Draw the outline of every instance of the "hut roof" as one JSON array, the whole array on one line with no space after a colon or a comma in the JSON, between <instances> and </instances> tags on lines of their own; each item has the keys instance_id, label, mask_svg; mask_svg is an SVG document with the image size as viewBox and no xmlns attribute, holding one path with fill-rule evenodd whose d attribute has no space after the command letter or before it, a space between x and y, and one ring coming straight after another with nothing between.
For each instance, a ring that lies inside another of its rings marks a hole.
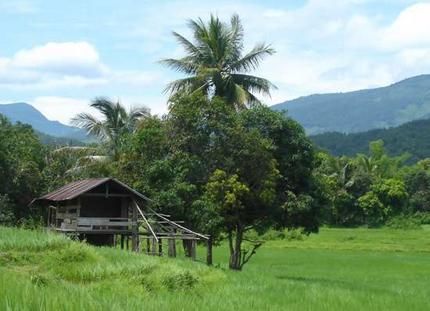
<instances>
[{"instance_id":1,"label":"hut roof","mask_svg":"<svg viewBox=\"0 0 430 311\"><path fill-rule=\"evenodd\" d=\"M38 198L33 200L31 203L47 201L50 202L57 202L62 201L71 200L99 186L108 182L112 182L122 188L126 191L140 198L145 200L150 201L150 199L133 189L127 185L113 178L93 178L91 179L86 179L72 182L54 191L44 195Z\"/></svg>"}]
</instances>

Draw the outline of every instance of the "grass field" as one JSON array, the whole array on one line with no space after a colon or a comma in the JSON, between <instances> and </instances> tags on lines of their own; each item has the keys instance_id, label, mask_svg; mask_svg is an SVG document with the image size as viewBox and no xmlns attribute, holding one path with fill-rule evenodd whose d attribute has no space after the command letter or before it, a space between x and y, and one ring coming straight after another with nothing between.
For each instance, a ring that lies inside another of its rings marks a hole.
<instances>
[{"instance_id":1,"label":"grass field","mask_svg":"<svg viewBox=\"0 0 430 311\"><path fill-rule=\"evenodd\" d=\"M172 260L106 248L95 248L66 240L63 236L14 229L0 228L0 310L7 310L425 310L429 309L430 285L430 230L348 229L322 229L320 233L306 238L302 241L270 241L263 246L242 272L231 272L225 269L227 254L224 245L215 249L215 261L221 264L216 268L208 268L202 264L180 259Z\"/></svg>"}]
</instances>

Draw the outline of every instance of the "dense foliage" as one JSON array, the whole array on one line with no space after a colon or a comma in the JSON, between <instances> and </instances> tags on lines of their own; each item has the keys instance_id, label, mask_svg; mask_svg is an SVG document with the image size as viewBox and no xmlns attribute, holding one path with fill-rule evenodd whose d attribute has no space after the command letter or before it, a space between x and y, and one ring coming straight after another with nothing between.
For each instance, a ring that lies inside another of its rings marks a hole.
<instances>
[{"instance_id":1,"label":"dense foliage","mask_svg":"<svg viewBox=\"0 0 430 311\"><path fill-rule=\"evenodd\" d=\"M52 149L43 146L30 126L19 124L13 125L2 116L0 124L0 168L2 177L0 181L0 223L13 224L39 215L29 210L28 203L42 192L54 189L72 180L90 177L112 176L120 179L153 199L152 208L171 214L175 219L183 219L189 227L210 234L215 242L225 237L230 247L230 268L241 269L261 244L257 239L251 239L250 230L260 234L271 228L292 228L299 227L308 232L317 230L320 223L338 226L378 226L386 223L396 228L430 222L430 159L424 159L413 165L407 165L407 155L393 157L387 154L383 141L371 142L368 154L359 154L353 157L335 157L323 152L316 152L300 125L282 114L260 105L238 111L224 100L218 97L210 98L201 94L175 96L171 101L169 113L162 118L150 116L136 122L134 131L123 131L118 138L117 156L87 164L84 159L103 153L108 154L110 144Z\"/></svg>"},{"instance_id":2,"label":"dense foliage","mask_svg":"<svg viewBox=\"0 0 430 311\"><path fill-rule=\"evenodd\" d=\"M0 223L13 223L29 216L30 211L27 205L44 187L44 182L42 172L45 166L45 148L40 142L36 134L30 126L21 124L12 125L6 118L0 115Z\"/></svg>"},{"instance_id":3,"label":"dense foliage","mask_svg":"<svg viewBox=\"0 0 430 311\"><path fill-rule=\"evenodd\" d=\"M13 129L32 133L32 144L26 142L25 147L37 146L30 150L16 148L22 141L10 135L1 135L1 142L5 145L4 168L17 167L17 171L35 157L39 157L37 169L23 176L18 185L12 178L3 180L8 184L2 190L1 204L3 212L10 201L20 205L15 209L15 218L24 216L19 211L41 192L51 190L73 180L89 177L115 176L153 199L152 208L170 214L177 219L183 219L189 227L210 234L215 243L225 236L230 244L230 268L241 269L262 243L244 237L250 229L262 232L272 227L283 228L301 227L306 232L317 230L320 204L317 183L313 175L315 160L311 142L307 139L303 130L296 122L264 106L257 105L250 109L237 111L233 105L218 97L210 98L200 93L177 96L171 100L169 113L162 118L152 117L142 118L135 122L132 129L124 131L121 124L109 124L108 129L116 135L114 139L105 140L104 135L99 145L79 147L67 147L45 151L30 127L14 126L4 120L1 126L3 130ZM115 149L115 157L99 156L108 153ZM3 222L11 221L9 214L5 213ZM7 162L13 159L20 164L11 165ZM23 186L36 187L26 191ZM243 246L245 239L248 247ZM11 175L19 174L14 171Z\"/></svg>"},{"instance_id":4,"label":"dense foliage","mask_svg":"<svg viewBox=\"0 0 430 311\"><path fill-rule=\"evenodd\" d=\"M408 161L410 163L415 162L430 157L430 119L413 121L394 128L372 130L365 132L350 134L345 134L334 132L315 135L310 137L313 142L319 147L330 152L332 154L338 156L353 156L358 153L367 153L369 143L380 138L384 141L387 152L391 155L396 156L407 152L411 155Z\"/></svg>"},{"instance_id":5,"label":"dense foliage","mask_svg":"<svg viewBox=\"0 0 430 311\"><path fill-rule=\"evenodd\" d=\"M255 242L250 250L243 250L242 244L245 232L251 229L264 230L271 226L288 227L302 226L307 231L317 230L317 201L310 196L314 190L312 171L314 160L312 147L303 130L297 123L266 107L260 106L238 112L229 104L217 97L210 99L199 94L175 97L172 101L169 114L163 119L153 118L143 120L123 151L121 159L114 166L119 178L145 193L155 201L154 207L186 221L194 228L210 234L216 241L226 232L231 248L231 268L241 269L259 244Z\"/></svg>"},{"instance_id":6,"label":"dense foliage","mask_svg":"<svg viewBox=\"0 0 430 311\"><path fill-rule=\"evenodd\" d=\"M365 225L374 226L386 223L390 218L428 212L430 207L427 203L430 190L427 186L429 181L429 159L423 160L414 165L409 166L404 163L408 159L407 155L391 157L385 152L383 140L370 142L369 155L359 154L354 157L334 157L324 153L319 153L320 165L316 172L328 203L325 212L324 221L329 224L345 226L358 225Z\"/></svg>"}]
</instances>

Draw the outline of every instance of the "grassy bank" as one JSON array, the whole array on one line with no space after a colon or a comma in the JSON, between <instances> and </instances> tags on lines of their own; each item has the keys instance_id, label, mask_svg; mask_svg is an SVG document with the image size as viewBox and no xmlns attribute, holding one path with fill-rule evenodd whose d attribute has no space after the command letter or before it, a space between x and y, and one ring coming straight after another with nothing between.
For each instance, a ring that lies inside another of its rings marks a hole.
<instances>
[{"instance_id":1,"label":"grassy bank","mask_svg":"<svg viewBox=\"0 0 430 311\"><path fill-rule=\"evenodd\" d=\"M223 245L215 249L215 261L221 263L221 268L208 268L202 264L179 259L175 260L153 257L107 248L95 248L69 241L61 236L21 230L0 228L0 309L13 310L230 310L364 310L425 310L428 305L427 298L430 294L430 231L424 230L409 231L380 229L323 229L320 234L310 236L301 241L270 241L262 247L243 272L232 272L224 270L226 259L226 250Z\"/></svg>"}]
</instances>

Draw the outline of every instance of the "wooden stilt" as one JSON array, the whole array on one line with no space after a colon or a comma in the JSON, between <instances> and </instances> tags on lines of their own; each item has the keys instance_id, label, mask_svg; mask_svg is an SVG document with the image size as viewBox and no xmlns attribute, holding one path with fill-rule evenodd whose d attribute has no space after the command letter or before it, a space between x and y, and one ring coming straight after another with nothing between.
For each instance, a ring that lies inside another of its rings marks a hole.
<instances>
[{"instance_id":1,"label":"wooden stilt","mask_svg":"<svg viewBox=\"0 0 430 311\"><path fill-rule=\"evenodd\" d=\"M150 239L152 240L152 248L151 253L152 255L156 255L157 251L157 242L155 238Z\"/></svg>"},{"instance_id":2,"label":"wooden stilt","mask_svg":"<svg viewBox=\"0 0 430 311\"><path fill-rule=\"evenodd\" d=\"M212 251L212 237L208 237L210 238L207 241L207 265L211 265L213 264Z\"/></svg>"},{"instance_id":3,"label":"wooden stilt","mask_svg":"<svg viewBox=\"0 0 430 311\"><path fill-rule=\"evenodd\" d=\"M132 223L133 221L132 230L132 250L136 252L138 251L139 247L139 240L137 219L137 215L138 211L137 212L136 204L134 204L134 205L132 208Z\"/></svg>"},{"instance_id":4,"label":"wooden stilt","mask_svg":"<svg viewBox=\"0 0 430 311\"><path fill-rule=\"evenodd\" d=\"M150 239L148 236L146 239L147 244L146 247L146 253L149 254L151 253L151 244Z\"/></svg>"},{"instance_id":5,"label":"wooden stilt","mask_svg":"<svg viewBox=\"0 0 430 311\"><path fill-rule=\"evenodd\" d=\"M196 240L192 240L190 241L191 243L191 258L194 260L196 260Z\"/></svg>"},{"instance_id":6,"label":"wooden stilt","mask_svg":"<svg viewBox=\"0 0 430 311\"><path fill-rule=\"evenodd\" d=\"M158 255L161 256L162 256L163 252L163 249L162 240L163 239L159 238L158 245Z\"/></svg>"},{"instance_id":7,"label":"wooden stilt","mask_svg":"<svg viewBox=\"0 0 430 311\"><path fill-rule=\"evenodd\" d=\"M176 257L176 240L174 239L169 239L168 242L168 256L171 257Z\"/></svg>"},{"instance_id":8,"label":"wooden stilt","mask_svg":"<svg viewBox=\"0 0 430 311\"><path fill-rule=\"evenodd\" d=\"M120 238L121 249L124 249L124 235L122 234L121 233Z\"/></svg>"},{"instance_id":9,"label":"wooden stilt","mask_svg":"<svg viewBox=\"0 0 430 311\"><path fill-rule=\"evenodd\" d=\"M191 257L192 255L192 250L191 252L192 245L191 240L187 240L183 239L183 241L182 239L183 245L185 257Z\"/></svg>"}]
</instances>

